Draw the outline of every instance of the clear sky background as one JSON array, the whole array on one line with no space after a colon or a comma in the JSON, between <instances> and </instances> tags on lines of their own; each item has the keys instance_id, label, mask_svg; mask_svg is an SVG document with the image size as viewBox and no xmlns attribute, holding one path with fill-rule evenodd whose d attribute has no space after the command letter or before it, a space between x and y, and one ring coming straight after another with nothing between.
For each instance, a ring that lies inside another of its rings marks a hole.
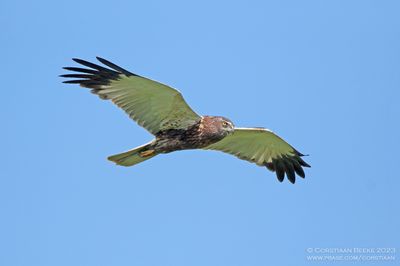
<instances>
[{"instance_id":1,"label":"clear sky background","mask_svg":"<svg viewBox=\"0 0 400 266\"><path fill-rule=\"evenodd\" d=\"M0 2L1 48L1 103L0 265L58 266L101 265L228 265L377 265L377 262L309 262L307 248L400 247L399 185L400 87L400 5L398 1L51 1L5 1ZM192 107L201 114L222 115L230 118L238 126L262 126L272 129L300 151L311 155L305 159L313 166L306 170L306 179L297 180L296 185L278 182L273 172L222 153L207 151L186 151L163 155L131 168L118 167L106 160L107 156L124 151L149 141L153 137L133 122L120 110L109 102L102 101L81 87L62 84L58 75L64 73L62 66L74 66L71 57L93 60L99 55L131 71L163 82L179 89ZM396 261L378 262L379 265L398 265L400 258L398 249Z\"/></svg>"}]
</instances>

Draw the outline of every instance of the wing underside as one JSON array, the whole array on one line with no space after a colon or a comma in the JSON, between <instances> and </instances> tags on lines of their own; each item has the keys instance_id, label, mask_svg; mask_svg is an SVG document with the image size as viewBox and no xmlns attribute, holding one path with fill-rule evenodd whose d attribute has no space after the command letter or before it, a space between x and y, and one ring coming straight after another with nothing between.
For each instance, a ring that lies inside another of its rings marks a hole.
<instances>
[{"instance_id":1,"label":"wing underside","mask_svg":"<svg viewBox=\"0 0 400 266\"><path fill-rule=\"evenodd\" d=\"M277 178L281 183L284 179L285 175L291 183L295 183L295 174L303 178L306 176L302 167L311 167L300 157L305 156L299 152L278 136L271 131L260 128L237 128L233 134L224 138L224 139L205 148L205 149L216 150L231 154L239 158L256 164L260 166L264 166L270 170L276 173Z\"/></svg>"},{"instance_id":2,"label":"wing underside","mask_svg":"<svg viewBox=\"0 0 400 266\"><path fill-rule=\"evenodd\" d=\"M106 60L98 57L97 59L107 67L100 66L80 59L72 59L87 68L73 67L65 67L64 69L77 73L60 75L64 78L71 78L63 83L78 84L83 87L91 89L91 92L99 96L101 99L110 100L122 109L134 120L153 134L157 134L159 131L172 128L185 129L198 122L202 118L193 111L183 98L180 92L166 85L132 73Z\"/></svg>"}]
</instances>

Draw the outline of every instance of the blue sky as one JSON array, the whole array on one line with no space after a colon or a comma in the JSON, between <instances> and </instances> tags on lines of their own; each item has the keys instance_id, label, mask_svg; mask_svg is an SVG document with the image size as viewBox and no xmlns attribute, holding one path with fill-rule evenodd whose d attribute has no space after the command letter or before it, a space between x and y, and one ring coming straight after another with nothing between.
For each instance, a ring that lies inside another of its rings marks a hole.
<instances>
[{"instance_id":1,"label":"blue sky","mask_svg":"<svg viewBox=\"0 0 400 266\"><path fill-rule=\"evenodd\" d=\"M399 170L400 28L399 3L394 1L132 1L2 1L0 5L2 102L0 205L0 265L144 265L377 265L369 261L310 262L307 258L307 248L399 247ZM311 155L305 159L313 166L306 170L306 178L293 185L288 182L279 183L273 173L222 153L207 151L184 151L161 156L131 168L118 167L106 160L107 156L127 150L150 140L151 135L131 121L121 110L78 87L63 85L58 75L63 73L61 67L73 65L72 56L94 61L94 56L102 56L133 72L164 82L179 89L192 107L199 113L229 117L238 126L263 126L273 130L302 152ZM400 258L395 261L377 262L381 265L395 265Z\"/></svg>"}]
</instances>

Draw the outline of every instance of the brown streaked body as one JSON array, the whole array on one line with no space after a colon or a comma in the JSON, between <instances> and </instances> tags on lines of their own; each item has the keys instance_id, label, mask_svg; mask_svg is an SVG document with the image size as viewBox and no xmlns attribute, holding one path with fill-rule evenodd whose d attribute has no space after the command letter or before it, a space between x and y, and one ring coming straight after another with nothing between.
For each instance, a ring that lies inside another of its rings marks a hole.
<instances>
[{"instance_id":1,"label":"brown streaked body","mask_svg":"<svg viewBox=\"0 0 400 266\"><path fill-rule=\"evenodd\" d=\"M234 129L234 125L229 119L219 116L203 116L197 123L187 129L169 129L158 132L154 141L149 147L149 149L154 150L155 153L167 153L180 150L195 149L203 148L219 141L228 135L233 133Z\"/></svg>"}]
</instances>

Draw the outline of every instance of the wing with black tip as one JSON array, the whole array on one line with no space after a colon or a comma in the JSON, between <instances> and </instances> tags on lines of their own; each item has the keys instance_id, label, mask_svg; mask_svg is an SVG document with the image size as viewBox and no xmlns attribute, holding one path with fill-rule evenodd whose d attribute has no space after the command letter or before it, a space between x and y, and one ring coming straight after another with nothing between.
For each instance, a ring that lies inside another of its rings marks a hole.
<instances>
[{"instance_id":1,"label":"wing with black tip","mask_svg":"<svg viewBox=\"0 0 400 266\"><path fill-rule=\"evenodd\" d=\"M134 74L104 59L98 57L96 58L107 67L100 66L80 59L72 59L76 62L88 68L72 67L65 67L64 69L77 73L60 75L61 77L72 78L63 83L78 84L83 87L91 89L91 92L97 95L102 99L110 100L125 111L133 120L153 134L155 134L162 130L173 128L178 129L185 129L198 122L202 118L195 113L185 101L180 92L168 86L150 79Z\"/></svg>"},{"instance_id":2,"label":"wing with black tip","mask_svg":"<svg viewBox=\"0 0 400 266\"><path fill-rule=\"evenodd\" d=\"M216 150L231 154L239 158L256 164L260 166L265 166L270 170L275 172L279 181L282 182L284 178L285 174L291 183L295 183L295 174L303 178L305 177L303 167L311 167L300 156L304 156L282 139L271 131L261 128L236 128L233 134L226 137L220 141L206 147L205 149Z\"/></svg>"}]
</instances>

